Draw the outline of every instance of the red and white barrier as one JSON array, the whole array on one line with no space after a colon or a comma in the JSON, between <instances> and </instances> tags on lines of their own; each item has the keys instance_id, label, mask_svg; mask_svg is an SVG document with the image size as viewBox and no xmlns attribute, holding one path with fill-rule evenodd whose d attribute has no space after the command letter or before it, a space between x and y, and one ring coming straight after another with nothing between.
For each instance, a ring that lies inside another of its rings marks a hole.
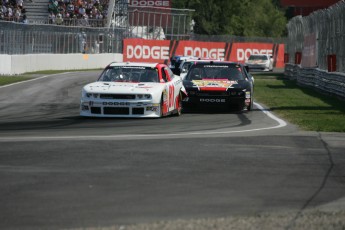
<instances>
[{"instance_id":1,"label":"red and white barrier","mask_svg":"<svg viewBox=\"0 0 345 230\"><path fill-rule=\"evenodd\" d=\"M173 55L191 56L195 56L203 58L218 59L229 61L244 63L248 59L251 54L268 54L273 56L275 67L280 68L284 68L284 44L262 43L236 43L214 42L183 41L154 40L136 39L124 39L123 54L124 61L139 62L167 62Z\"/></svg>"}]
</instances>

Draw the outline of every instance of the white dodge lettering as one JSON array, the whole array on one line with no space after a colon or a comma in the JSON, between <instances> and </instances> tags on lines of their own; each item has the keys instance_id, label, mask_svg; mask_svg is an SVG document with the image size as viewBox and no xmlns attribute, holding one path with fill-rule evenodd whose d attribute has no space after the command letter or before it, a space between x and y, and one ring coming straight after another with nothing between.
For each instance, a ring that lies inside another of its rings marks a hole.
<instances>
[{"instance_id":1,"label":"white dodge lettering","mask_svg":"<svg viewBox=\"0 0 345 230\"><path fill-rule=\"evenodd\" d=\"M193 56L205 58L219 59L223 59L224 57L224 55L225 49L219 48L207 49L209 48L195 47L196 48L190 47L185 47L184 50L184 55L187 56Z\"/></svg>"},{"instance_id":2,"label":"white dodge lettering","mask_svg":"<svg viewBox=\"0 0 345 230\"><path fill-rule=\"evenodd\" d=\"M157 60L164 59L169 59L169 47L165 46L148 46L142 45L144 46L138 45L136 46L128 45L126 51L128 60L129 59L134 59L132 58L139 59L153 59Z\"/></svg>"},{"instance_id":3,"label":"white dodge lettering","mask_svg":"<svg viewBox=\"0 0 345 230\"><path fill-rule=\"evenodd\" d=\"M148 6L165 7L169 7L169 1L165 0L166 1L162 0L132 0L130 4L132 6Z\"/></svg>"},{"instance_id":4,"label":"white dodge lettering","mask_svg":"<svg viewBox=\"0 0 345 230\"><path fill-rule=\"evenodd\" d=\"M273 53L274 52L270 49L260 49L262 50L256 49L237 49L237 61L244 61L248 60L249 56L252 54L257 54L270 55L270 57Z\"/></svg>"}]
</instances>

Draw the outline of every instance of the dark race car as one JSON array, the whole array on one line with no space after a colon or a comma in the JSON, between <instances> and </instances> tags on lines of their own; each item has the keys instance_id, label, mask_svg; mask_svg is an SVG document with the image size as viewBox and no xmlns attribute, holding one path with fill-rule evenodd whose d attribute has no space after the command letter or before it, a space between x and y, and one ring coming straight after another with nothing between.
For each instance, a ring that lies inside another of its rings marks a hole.
<instances>
[{"instance_id":1,"label":"dark race car","mask_svg":"<svg viewBox=\"0 0 345 230\"><path fill-rule=\"evenodd\" d=\"M181 63L185 60L189 59L193 59L197 60L199 58L192 56L182 56L176 55L178 56L174 56L170 58L170 64L169 66L172 71L175 75L180 75L181 72L179 66L180 68Z\"/></svg>"},{"instance_id":2,"label":"dark race car","mask_svg":"<svg viewBox=\"0 0 345 230\"><path fill-rule=\"evenodd\" d=\"M188 94L188 98L184 99L184 108L198 106L199 108L212 107L233 108L239 110L247 109L248 110L252 110L253 106L253 97L254 87L253 80L251 76L244 65L232 62L216 61L207 61L203 62L196 62L192 65L183 81L184 86Z\"/></svg>"}]
</instances>

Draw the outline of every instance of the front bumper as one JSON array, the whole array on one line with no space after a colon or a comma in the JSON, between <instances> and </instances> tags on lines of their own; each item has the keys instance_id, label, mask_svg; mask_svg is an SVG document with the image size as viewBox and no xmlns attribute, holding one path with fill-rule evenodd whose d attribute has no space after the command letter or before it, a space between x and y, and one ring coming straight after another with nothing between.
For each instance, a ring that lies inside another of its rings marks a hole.
<instances>
[{"instance_id":1,"label":"front bumper","mask_svg":"<svg viewBox=\"0 0 345 230\"><path fill-rule=\"evenodd\" d=\"M131 102L120 100L122 101L106 100L96 100L82 99L80 105L80 115L90 117L131 117L135 118L154 117L160 117L160 105L156 103L152 103L151 101L145 101L141 102L137 101L135 102L131 101Z\"/></svg>"},{"instance_id":2,"label":"front bumper","mask_svg":"<svg viewBox=\"0 0 345 230\"><path fill-rule=\"evenodd\" d=\"M184 100L185 105L188 106L192 106L190 107L196 106L200 108L210 107L227 108L239 108L241 109L247 106L249 106L251 98L250 93L250 92L239 91L227 92L209 92L205 93L201 92L189 91L188 93L189 97Z\"/></svg>"},{"instance_id":3,"label":"front bumper","mask_svg":"<svg viewBox=\"0 0 345 230\"><path fill-rule=\"evenodd\" d=\"M265 64L245 64L248 66L249 70L254 71L268 71L270 70L269 65Z\"/></svg>"}]
</instances>

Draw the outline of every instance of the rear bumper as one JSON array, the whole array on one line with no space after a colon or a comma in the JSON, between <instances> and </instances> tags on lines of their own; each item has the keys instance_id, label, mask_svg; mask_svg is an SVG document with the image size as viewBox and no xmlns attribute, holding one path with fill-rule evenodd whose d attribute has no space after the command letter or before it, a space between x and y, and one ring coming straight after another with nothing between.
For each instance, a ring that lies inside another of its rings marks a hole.
<instances>
[{"instance_id":1,"label":"rear bumper","mask_svg":"<svg viewBox=\"0 0 345 230\"><path fill-rule=\"evenodd\" d=\"M246 101L245 97L240 97L220 96L221 97L213 96L190 96L184 100L185 106L200 107L198 108L208 107L229 108L233 108L231 107L237 108L241 106L245 107L245 101Z\"/></svg>"}]
</instances>

